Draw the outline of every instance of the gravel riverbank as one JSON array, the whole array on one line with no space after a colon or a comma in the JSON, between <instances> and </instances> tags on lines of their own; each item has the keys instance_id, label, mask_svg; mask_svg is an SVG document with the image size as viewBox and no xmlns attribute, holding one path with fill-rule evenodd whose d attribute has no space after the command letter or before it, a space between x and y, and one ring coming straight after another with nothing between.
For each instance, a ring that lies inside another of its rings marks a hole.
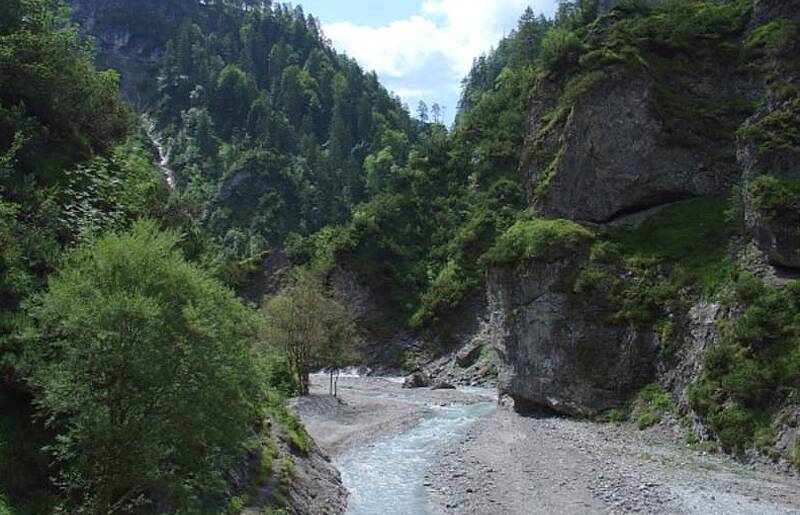
<instances>
[{"instance_id":1,"label":"gravel riverbank","mask_svg":"<svg viewBox=\"0 0 800 515\"><path fill-rule=\"evenodd\" d=\"M443 450L428 472L427 482L436 513L457 514L505 515L612 513L691 514L800 514L800 480L795 476L779 474L762 465L742 465L725 456L708 455L686 448L677 437L664 430L642 432L631 426L603 425L564 418L529 418L501 409L472 425L466 435Z\"/></svg>"}]
</instances>

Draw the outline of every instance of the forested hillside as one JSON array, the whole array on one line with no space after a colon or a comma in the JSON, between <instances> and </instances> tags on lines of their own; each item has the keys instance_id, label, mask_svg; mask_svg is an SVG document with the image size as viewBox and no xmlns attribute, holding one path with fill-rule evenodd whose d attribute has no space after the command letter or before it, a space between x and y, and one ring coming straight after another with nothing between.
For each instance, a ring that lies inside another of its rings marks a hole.
<instances>
[{"instance_id":1,"label":"forested hillside","mask_svg":"<svg viewBox=\"0 0 800 515\"><path fill-rule=\"evenodd\" d=\"M482 373L497 374L500 390L523 410L544 408L572 414L636 419L645 428L668 416L678 417L689 443L740 454L754 447L776 459L797 460L796 394L800 379L793 295L797 246L793 181L797 176L797 19L792 4L742 1L723 2L564 2L552 22L526 13L515 31L490 55L478 59L465 83L461 109L452 132L439 128L412 150L407 168L383 194L355 209L350 223L320 232L292 250L341 282L341 270L352 271L381 311L363 316L379 347L371 354L378 363L389 361L411 368L451 351L449 365L436 360L427 372L474 381L474 367L497 353L497 368L480 365Z\"/></svg>"},{"instance_id":2,"label":"forested hillside","mask_svg":"<svg viewBox=\"0 0 800 515\"><path fill-rule=\"evenodd\" d=\"M150 112L169 151L169 166L174 170L181 199L223 250L225 258L234 262L260 257L263 252L279 246L289 233L309 234L328 224L347 221L351 208L384 190L397 168L406 165L409 150L425 127L410 117L406 109L380 85L374 73L365 73L354 60L337 53L321 34L318 21L298 7L260 2L147 2L140 4L75 0L76 16L98 39L104 62L126 62L122 69L127 93Z\"/></svg>"}]
</instances>

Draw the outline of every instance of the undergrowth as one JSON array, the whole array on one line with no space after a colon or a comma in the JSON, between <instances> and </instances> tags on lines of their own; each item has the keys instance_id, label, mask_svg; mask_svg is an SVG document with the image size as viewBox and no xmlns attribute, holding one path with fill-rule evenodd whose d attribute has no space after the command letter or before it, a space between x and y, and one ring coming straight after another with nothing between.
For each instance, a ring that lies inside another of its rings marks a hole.
<instances>
[{"instance_id":1,"label":"undergrowth","mask_svg":"<svg viewBox=\"0 0 800 515\"><path fill-rule=\"evenodd\" d=\"M742 272L734 283L730 304L742 308L741 316L722 325L722 339L705 353L703 373L689 390L690 405L707 421L725 451L741 452L754 445L764 448L771 446L770 424L773 416L787 400L800 397L800 284L793 282L781 288L766 286L761 280Z\"/></svg>"}]
</instances>

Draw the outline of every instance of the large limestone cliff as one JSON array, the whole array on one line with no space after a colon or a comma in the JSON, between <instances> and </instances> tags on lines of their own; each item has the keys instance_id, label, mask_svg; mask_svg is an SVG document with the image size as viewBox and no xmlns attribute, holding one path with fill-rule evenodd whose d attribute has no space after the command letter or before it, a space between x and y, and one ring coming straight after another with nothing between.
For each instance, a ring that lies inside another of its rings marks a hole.
<instances>
[{"instance_id":1,"label":"large limestone cliff","mask_svg":"<svg viewBox=\"0 0 800 515\"><path fill-rule=\"evenodd\" d=\"M490 341L494 344L500 363L498 381L499 394L513 398L517 410L544 408L575 415L591 415L608 409L621 407L634 391L653 380L657 350L653 333L609 322L611 311L603 299L595 295L584 295L575 291L575 280L578 270L587 257L585 251L571 257L548 263L532 261L519 268L508 266L496 267L489 271L487 279L490 311Z\"/></svg>"},{"instance_id":2,"label":"large limestone cliff","mask_svg":"<svg viewBox=\"0 0 800 515\"><path fill-rule=\"evenodd\" d=\"M590 51L569 69L540 79L534 91L521 175L528 186L530 210L538 217L571 219L608 235L619 220L647 220L659 208L687 198L732 198L741 190L741 208L748 232L743 239L732 238L721 245L748 249L748 236L764 254L756 262L800 268L800 221L795 214L800 201L800 154L796 128L800 112L797 96L797 35L791 31L782 50L758 51L759 38L788 25L787 18L797 19L800 2L757 0L715 42L705 38L678 51L668 46L624 47L613 57L614 41L602 43L602 59ZM636 326L614 317L606 295L581 292L575 286L576 277L589 261L587 248L555 263L534 258L518 266L493 265L487 273L492 339L499 358L499 390L522 408L540 407L570 414L591 414L624 405L642 385L657 381L666 387L684 412L690 412L687 390L703 371L703 355L720 338L716 325L735 321L741 310L723 308L717 297L710 299L687 287L669 294L680 299L676 307ZM610 4L585 41L590 48L611 32L618 19ZM621 268L610 279L632 284L646 279ZM751 263L732 257L738 268L747 271ZM774 276L774 272L757 273L760 277ZM693 66L687 66L687 55L692 55ZM673 349L670 340L680 341Z\"/></svg>"}]
</instances>

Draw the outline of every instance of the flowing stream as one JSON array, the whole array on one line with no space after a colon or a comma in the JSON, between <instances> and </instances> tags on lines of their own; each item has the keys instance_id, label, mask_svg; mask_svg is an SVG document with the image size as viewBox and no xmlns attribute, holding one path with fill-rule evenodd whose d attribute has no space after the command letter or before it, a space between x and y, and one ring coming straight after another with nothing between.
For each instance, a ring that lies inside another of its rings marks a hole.
<instances>
[{"instance_id":1,"label":"flowing stream","mask_svg":"<svg viewBox=\"0 0 800 515\"><path fill-rule=\"evenodd\" d=\"M165 177L170 188L174 189L176 182L174 171L168 166L170 158L169 150L156 130L156 125L154 120L148 115L142 115L142 126L146 135L155 147L159 155L159 161L158 165L159 169Z\"/></svg>"},{"instance_id":2,"label":"flowing stream","mask_svg":"<svg viewBox=\"0 0 800 515\"><path fill-rule=\"evenodd\" d=\"M432 513L428 500L424 477L426 470L438 451L448 443L462 436L473 421L489 414L496 409L496 404L487 393L477 391L473 392L486 397L486 401L468 405L454 405L432 408L432 414L408 431L366 447L354 449L337 460L337 466L341 472L344 483L350 492L348 515L427 515Z\"/></svg>"}]
</instances>

